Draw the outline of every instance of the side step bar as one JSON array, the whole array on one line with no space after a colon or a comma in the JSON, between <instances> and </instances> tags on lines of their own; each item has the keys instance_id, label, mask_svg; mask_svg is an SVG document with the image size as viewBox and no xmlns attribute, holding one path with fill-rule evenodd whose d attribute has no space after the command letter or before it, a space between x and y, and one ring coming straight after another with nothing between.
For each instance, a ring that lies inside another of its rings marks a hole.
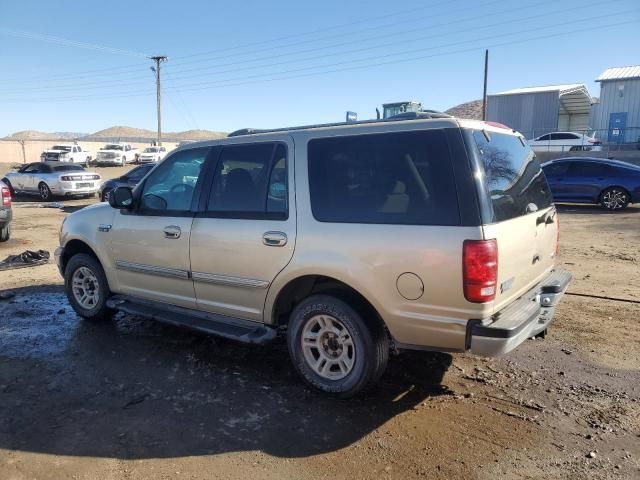
<instances>
[{"instance_id":1,"label":"side step bar","mask_svg":"<svg viewBox=\"0 0 640 480\"><path fill-rule=\"evenodd\" d=\"M276 329L256 322L205 312L197 311L190 309L136 298L123 295L115 295L107 300L107 307L130 314L140 316L172 325L181 326L245 343L254 344L264 344L276 338Z\"/></svg>"}]
</instances>

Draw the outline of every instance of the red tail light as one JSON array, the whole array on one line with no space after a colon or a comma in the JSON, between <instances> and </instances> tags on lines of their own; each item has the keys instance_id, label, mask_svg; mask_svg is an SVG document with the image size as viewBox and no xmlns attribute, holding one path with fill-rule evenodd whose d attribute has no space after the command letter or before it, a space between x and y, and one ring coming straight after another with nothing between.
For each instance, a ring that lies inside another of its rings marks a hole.
<instances>
[{"instance_id":1,"label":"red tail light","mask_svg":"<svg viewBox=\"0 0 640 480\"><path fill-rule=\"evenodd\" d=\"M555 255L557 256L559 253L559 249L560 229L560 220L558 215L556 214L557 235L556 240L556 244Z\"/></svg>"},{"instance_id":2,"label":"red tail light","mask_svg":"<svg viewBox=\"0 0 640 480\"><path fill-rule=\"evenodd\" d=\"M1 190L2 205L5 206L11 206L12 200L11 194L9 188L7 187L2 187Z\"/></svg>"},{"instance_id":3,"label":"red tail light","mask_svg":"<svg viewBox=\"0 0 640 480\"><path fill-rule=\"evenodd\" d=\"M489 240L465 240L463 246L463 282L465 298L470 302L477 303L482 303L491 301L495 298L497 285L498 253L497 241L494 239Z\"/></svg>"}]
</instances>

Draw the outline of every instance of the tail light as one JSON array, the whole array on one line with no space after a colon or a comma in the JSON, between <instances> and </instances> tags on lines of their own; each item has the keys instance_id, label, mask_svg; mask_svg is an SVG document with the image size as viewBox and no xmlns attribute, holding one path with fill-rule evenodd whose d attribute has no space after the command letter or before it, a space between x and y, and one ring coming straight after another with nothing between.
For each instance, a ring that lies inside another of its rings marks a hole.
<instances>
[{"instance_id":1,"label":"tail light","mask_svg":"<svg viewBox=\"0 0 640 480\"><path fill-rule=\"evenodd\" d=\"M557 236L556 234L556 244L555 255L557 256L559 253L559 249L560 229L560 220L558 215L556 213Z\"/></svg>"},{"instance_id":2,"label":"tail light","mask_svg":"<svg viewBox=\"0 0 640 480\"><path fill-rule=\"evenodd\" d=\"M75 181L80 179L81 181L82 177L72 176L62 176L60 177L62 181Z\"/></svg>"},{"instance_id":3,"label":"tail light","mask_svg":"<svg viewBox=\"0 0 640 480\"><path fill-rule=\"evenodd\" d=\"M2 187L1 189L1 193L2 205L5 206L11 206L12 200L11 194L9 188L7 187Z\"/></svg>"},{"instance_id":4,"label":"tail light","mask_svg":"<svg viewBox=\"0 0 640 480\"><path fill-rule=\"evenodd\" d=\"M469 302L478 303L488 302L494 300L496 294L498 262L498 251L497 242L494 238L490 240L465 240L463 246L463 284L465 297Z\"/></svg>"},{"instance_id":5,"label":"tail light","mask_svg":"<svg viewBox=\"0 0 640 480\"><path fill-rule=\"evenodd\" d=\"M100 175L91 175L89 178L93 180L99 180L101 178Z\"/></svg>"}]
</instances>

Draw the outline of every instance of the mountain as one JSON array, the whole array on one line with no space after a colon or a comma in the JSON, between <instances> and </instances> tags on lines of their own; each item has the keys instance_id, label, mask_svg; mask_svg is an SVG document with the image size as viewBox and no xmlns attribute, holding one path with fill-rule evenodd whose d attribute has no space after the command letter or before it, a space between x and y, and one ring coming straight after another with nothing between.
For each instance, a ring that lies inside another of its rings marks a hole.
<instances>
[{"instance_id":1,"label":"mountain","mask_svg":"<svg viewBox=\"0 0 640 480\"><path fill-rule=\"evenodd\" d=\"M122 140L123 141L135 141L146 142L155 139L157 135L156 131L125 126L114 126L91 134L71 132L59 132L49 133L30 130L20 131L4 137L7 140L66 140L101 141L105 140L110 141ZM163 132L163 139L167 141L202 140L224 138L227 134L224 132L218 132L199 129L180 132Z\"/></svg>"},{"instance_id":2,"label":"mountain","mask_svg":"<svg viewBox=\"0 0 640 480\"><path fill-rule=\"evenodd\" d=\"M480 120L482 119L482 100L473 100L475 101L466 102L451 108L444 112L457 118Z\"/></svg>"},{"instance_id":3,"label":"mountain","mask_svg":"<svg viewBox=\"0 0 640 480\"><path fill-rule=\"evenodd\" d=\"M26 130L24 131L19 131L5 137L3 138L9 140L55 140L59 138L55 134L31 130Z\"/></svg>"}]
</instances>

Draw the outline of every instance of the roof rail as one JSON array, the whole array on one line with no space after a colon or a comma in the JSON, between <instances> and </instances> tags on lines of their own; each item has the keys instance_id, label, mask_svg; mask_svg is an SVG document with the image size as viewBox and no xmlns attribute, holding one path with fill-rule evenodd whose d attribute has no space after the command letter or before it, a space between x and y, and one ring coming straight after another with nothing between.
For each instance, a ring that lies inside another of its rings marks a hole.
<instances>
[{"instance_id":1,"label":"roof rail","mask_svg":"<svg viewBox=\"0 0 640 480\"><path fill-rule=\"evenodd\" d=\"M228 134L227 137L232 137L259 134L267 133L282 132L294 130L301 130L330 127L339 126L369 124L408 120L430 119L449 118L453 118L452 116L444 113L429 110L420 112L407 112L392 116L386 119L375 119L347 122L341 122L300 126L271 129L263 129L245 128L234 131Z\"/></svg>"}]
</instances>

